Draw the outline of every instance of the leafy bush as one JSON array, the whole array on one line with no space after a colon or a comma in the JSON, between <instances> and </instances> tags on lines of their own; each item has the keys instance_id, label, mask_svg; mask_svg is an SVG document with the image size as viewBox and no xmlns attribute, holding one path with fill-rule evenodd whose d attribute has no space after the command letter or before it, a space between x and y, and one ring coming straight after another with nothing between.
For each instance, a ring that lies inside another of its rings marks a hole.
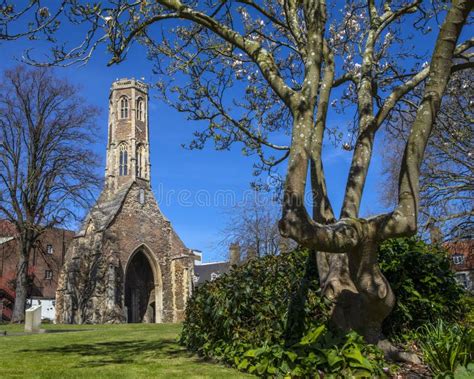
<instances>
[{"instance_id":1,"label":"leafy bush","mask_svg":"<svg viewBox=\"0 0 474 379\"><path fill-rule=\"evenodd\" d=\"M385 321L383 328L385 334L393 337L417 328L426 323L434 322L438 319L449 321L455 321L462 317L464 310L462 302L463 290L457 283L453 273L450 268L450 263L445 251L438 247L427 244L416 238L400 238L387 241L380 246L379 253L379 260L381 269L391 285L397 300L394 310Z\"/></svg>"},{"instance_id":2,"label":"leafy bush","mask_svg":"<svg viewBox=\"0 0 474 379\"><path fill-rule=\"evenodd\" d=\"M454 373L454 379L470 379L474 378L474 363L470 363L467 367L463 366L459 366Z\"/></svg>"},{"instance_id":3,"label":"leafy bush","mask_svg":"<svg viewBox=\"0 0 474 379\"><path fill-rule=\"evenodd\" d=\"M274 376L315 377L319 369L326 374L374 376L383 376L383 354L375 347L364 343L362 338L353 332L343 335L328 329L328 302L321 297L316 269L310 270L306 264L309 253L302 249L278 256L270 256L253 260L239 267L235 267L231 272L198 288L188 302L180 341L190 350L203 356L215 358L244 370L263 376ZM425 323L441 318L455 321L462 313L461 298L463 291L456 283L445 252L412 238L387 241L380 248L380 267L390 282L397 298L397 306L384 324L384 331L393 337L398 333L414 330ZM307 301L289 313L289 307L302 292L307 295ZM299 312L303 322L296 328L287 325L287 319ZM290 343L285 336L298 336Z\"/></svg>"},{"instance_id":4,"label":"leafy bush","mask_svg":"<svg viewBox=\"0 0 474 379\"><path fill-rule=\"evenodd\" d=\"M269 376L286 377L302 377L306 378L319 377L323 372L325 377L365 377L384 376L384 364L383 353L374 346L365 344L362 337L355 332L351 332L345 335L331 332L324 324L318 327L314 327L296 344L288 348L278 345L264 345L258 348L248 350L242 354L238 352L233 357L233 362L225 359L223 360L234 364L240 369L265 377Z\"/></svg>"},{"instance_id":5,"label":"leafy bush","mask_svg":"<svg viewBox=\"0 0 474 379\"><path fill-rule=\"evenodd\" d=\"M465 313L464 317L462 321L466 323L467 325L474 326L474 298L473 294L472 294L467 291L466 290L462 298L461 303L465 312Z\"/></svg>"},{"instance_id":6,"label":"leafy bush","mask_svg":"<svg viewBox=\"0 0 474 379\"><path fill-rule=\"evenodd\" d=\"M254 346L266 343L270 345L284 343L284 336L290 299L297 289L304 274L306 260L309 252L303 251L298 251L275 256L267 256L260 259L254 259L239 267L235 267L232 271L216 280L205 284L196 290L192 297L188 302L181 340L189 349L205 354L210 348L214 348L215 341L223 341L228 344L237 341ZM319 284L316 277L309 285L310 289L309 296L304 308L305 318L309 320L317 320L324 323L327 318L327 306L319 295Z\"/></svg>"},{"instance_id":7,"label":"leafy bush","mask_svg":"<svg viewBox=\"0 0 474 379\"><path fill-rule=\"evenodd\" d=\"M300 284L305 275L306 261L309 253L303 249L278 256L269 256L251 261L240 267L236 267L229 273L197 289L188 303L181 341L189 349L203 356L215 358L246 371L263 376L286 376L312 377L317 376L317 369L329 374L342 372L352 375L363 373L367 376L382 374L383 355L376 347L365 344L360 336L353 332L345 335L332 332L326 326L328 319L328 305L320 295L316 272L309 275L314 280L302 281L308 290L307 299L302 309L304 325L302 332L303 337L290 347L285 347L285 333L289 304L301 289Z\"/></svg>"},{"instance_id":8,"label":"leafy bush","mask_svg":"<svg viewBox=\"0 0 474 379\"><path fill-rule=\"evenodd\" d=\"M466 368L474 361L474 329L454 324L447 323L442 320L438 320L436 324L428 324L421 327L418 334L419 344L426 362L435 374L443 376L453 376L456 370L460 366Z\"/></svg>"}]
</instances>

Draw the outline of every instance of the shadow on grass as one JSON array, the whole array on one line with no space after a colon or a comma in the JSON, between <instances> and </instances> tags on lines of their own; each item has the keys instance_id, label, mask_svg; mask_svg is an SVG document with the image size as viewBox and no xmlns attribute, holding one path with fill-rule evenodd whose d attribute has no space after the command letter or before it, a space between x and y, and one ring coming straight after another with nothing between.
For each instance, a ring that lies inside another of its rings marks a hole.
<instances>
[{"instance_id":1,"label":"shadow on grass","mask_svg":"<svg viewBox=\"0 0 474 379\"><path fill-rule=\"evenodd\" d=\"M171 339L163 339L158 341L151 341L141 340L131 341L127 340L123 341L103 342L87 344L73 344L60 347L49 347L42 349L27 349L21 350L21 352L30 353L68 355L78 355L87 359L79 363L77 367L92 367L103 366L111 364L123 364L138 363L142 364L151 363L155 360L183 358L191 358L193 355L177 344L175 340Z\"/></svg>"},{"instance_id":2,"label":"shadow on grass","mask_svg":"<svg viewBox=\"0 0 474 379\"><path fill-rule=\"evenodd\" d=\"M59 333L73 333L85 331L90 331L95 329L56 329L42 329L38 332L14 331L13 332L0 330L0 337L11 337L26 336L42 334Z\"/></svg>"},{"instance_id":3,"label":"shadow on grass","mask_svg":"<svg viewBox=\"0 0 474 379\"><path fill-rule=\"evenodd\" d=\"M49 334L52 333L72 333L86 331L92 331L95 329L45 329L44 332Z\"/></svg>"}]
</instances>

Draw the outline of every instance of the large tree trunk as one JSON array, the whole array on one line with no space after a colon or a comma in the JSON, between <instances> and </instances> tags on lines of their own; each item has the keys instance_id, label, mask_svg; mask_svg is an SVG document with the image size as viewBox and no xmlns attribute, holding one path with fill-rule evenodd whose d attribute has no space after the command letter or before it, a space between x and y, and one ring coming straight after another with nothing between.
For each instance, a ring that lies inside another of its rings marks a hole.
<instances>
[{"instance_id":1,"label":"large tree trunk","mask_svg":"<svg viewBox=\"0 0 474 379\"><path fill-rule=\"evenodd\" d=\"M16 285L15 292L15 300L11 323L19 323L24 321L25 315L25 309L27 297L28 278L27 277L30 246L30 242L21 242L19 258L17 269Z\"/></svg>"},{"instance_id":2,"label":"large tree trunk","mask_svg":"<svg viewBox=\"0 0 474 379\"><path fill-rule=\"evenodd\" d=\"M382 124L386 116L377 121L373 114L373 90L370 80L371 62L363 62L359 95L359 135L355 149L340 219L335 219L326 195L325 179L321 161L320 146L324 135L325 115L318 110L316 131L312 130L313 120L305 105L312 109L312 104L302 101L298 112L293 109L294 121L290 154L286 178L282 217L279 224L282 235L293 239L305 247L329 253L319 253L318 261L324 294L333 300L332 317L334 324L345 330L354 329L361 333L370 343L380 341L382 323L394 306L395 298L388 282L381 272L377 262L378 243L389 238L413 235L417 229L417 217L419 198L419 172L425 148L436 118L451 71L458 38L473 6L472 0L454 0L437 38L423 94L401 163L398 205L394 211L366 219L359 217L360 204L373 150L374 134ZM309 216L305 206L308 160L312 160L313 219ZM368 34L367 51L364 58L371 59L375 43L373 30ZM372 5L369 10L372 21L378 19L376 6ZM405 85L394 95L396 103L405 93ZM312 144L308 147L308 130L311 130ZM329 83L333 82L332 72L328 72L327 78ZM318 105L327 104L328 98L327 93L324 102Z\"/></svg>"},{"instance_id":3,"label":"large tree trunk","mask_svg":"<svg viewBox=\"0 0 474 379\"><path fill-rule=\"evenodd\" d=\"M331 311L331 317L333 324L343 330L357 330L369 343L377 343L382 337L382 322L389 315L395 304L395 297L387 280L381 272L377 262L377 244L371 241L366 241L357 248L345 254L329 254L329 271L325 281L322 285L323 294L334 302Z\"/></svg>"}]
</instances>

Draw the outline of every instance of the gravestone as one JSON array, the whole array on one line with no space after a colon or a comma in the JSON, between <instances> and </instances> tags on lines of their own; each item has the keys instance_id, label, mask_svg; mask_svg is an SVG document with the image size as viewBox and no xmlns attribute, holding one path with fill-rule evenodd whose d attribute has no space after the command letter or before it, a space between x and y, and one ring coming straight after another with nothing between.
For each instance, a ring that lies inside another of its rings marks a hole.
<instances>
[{"instance_id":1,"label":"gravestone","mask_svg":"<svg viewBox=\"0 0 474 379\"><path fill-rule=\"evenodd\" d=\"M31 332L38 333L40 332L41 320L41 305L37 305L30 308L26 310L25 317L25 332Z\"/></svg>"}]
</instances>

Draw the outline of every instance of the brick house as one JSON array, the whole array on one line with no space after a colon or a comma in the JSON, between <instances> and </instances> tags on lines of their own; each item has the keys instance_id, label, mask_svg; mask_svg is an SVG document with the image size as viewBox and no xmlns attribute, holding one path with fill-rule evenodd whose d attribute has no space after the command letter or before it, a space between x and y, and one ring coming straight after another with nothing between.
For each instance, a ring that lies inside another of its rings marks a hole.
<instances>
[{"instance_id":1,"label":"brick house","mask_svg":"<svg viewBox=\"0 0 474 379\"><path fill-rule=\"evenodd\" d=\"M447 242L444 246L447 250L451 259L451 266L455 273L456 278L461 285L470 292L474 292L474 240L461 240L459 241Z\"/></svg>"},{"instance_id":2,"label":"brick house","mask_svg":"<svg viewBox=\"0 0 474 379\"><path fill-rule=\"evenodd\" d=\"M42 304L42 318L54 319L55 294L61 268L63 264L66 250L74 235L73 231L57 228L45 231L37 240L30 255L28 267L29 284L27 305ZM15 283L18 260L18 247L17 233L14 225L7 221L1 219L0 224L0 319L4 321L10 320L15 298Z\"/></svg>"}]
</instances>

